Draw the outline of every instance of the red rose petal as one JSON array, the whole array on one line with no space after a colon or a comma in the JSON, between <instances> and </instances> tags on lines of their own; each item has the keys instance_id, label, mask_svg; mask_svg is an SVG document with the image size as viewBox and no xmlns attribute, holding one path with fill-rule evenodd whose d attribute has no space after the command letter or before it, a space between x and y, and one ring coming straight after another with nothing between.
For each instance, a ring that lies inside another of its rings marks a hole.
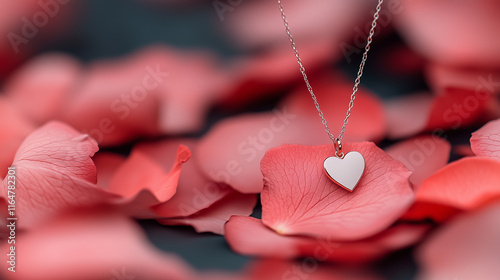
<instances>
[{"instance_id":1,"label":"red rose petal","mask_svg":"<svg viewBox=\"0 0 500 280\"><path fill-rule=\"evenodd\" d=\"M339 242L332 240L328 240L299 236L287 236L281 235L270 229L263 224L261 220L250 217L233 216L226 224L226 233L225 237L232 249L241 254L264 257L292 259L299 257L308 257L313 258L318 261L329 261L341 263L361 263L375 260L392 251L406 247L418 241L429 228L427 225L421 225L399 224L375 236L364 240L349 242Z\"/></svg>"},{"instance_id":2,"label":"red rose petal","mask_svg":"<svg viewBox=\"0 0 500 280\"><path fill-rule=\"evenodd\" d=\"M204 176L193 159L183 164L183 165L175 195L167 201L152 208L158 217L163 218L168 218L188 216L194 214L203 209L207 208L227 195L234 192L232 188L222 183L215 183ZM138 145L133 149L148 155L153 160L165 168L169 168L174 162L177 148L180 144L185 145L189 148L194 156L196 156L197 150L197 141L193 139L177 139L173 140L169 140L152 143L143 143Z\"/></svg>"},{"instance_id":3,"label":"red rose petal","mask_svg":"<svg viewBox=\"0 0 500 280\"><path fill-rule=\"evenodd\" d=\"M289 235L303 234L322 238L344 240L355 240L371 236L385 229L397 219L409 206L413 202L414 194L408 179L411 174L403 164L393 159L378 148L372 143L346 143L344 151L357 151L364 155L366 163L364 174L357 188L351 193L337 186L324 174L323 165L325 158L333 155L333 145L311 146L285 145L267 152L261 163L261 167L265 184L261 197L263 209L262 214L263 223L279 233Z\"/></svg>"},{"instance_id":4,"label":"red rose petal","mask_svg":"<svg viewBox=\"0 0 500 280\"><path fill-rule=\"evenodd\" d=\"M420 248L417 255L421 268L418 279L424 280L431 279L497 279L500 274L500 268L497 263L500 258L500 244L497 237L500 236L500 204L497 203L479 211L458 218L438 232Z\"/></svg>"},{"instance_id":5,"label":"red rose petal","mask_svg":"<svg viewBox=\"0 0 500 280\"><path fill-rule=\"evenodd\" d=\"M71 206L84 205L94 205L113 197L113 196L96 187L96 169L91 158L98 149L96 141L87 135L81 134L64 124L56 122L51 122L30 134L19 148L12 165L16 167L16 213L19 218L18 223L20 227L30 227L44 222L44 220L58 212ZM7 186L9 178L7 176L2 183L1 196L5 198L9 195Z\"/></svg>"},{"instance_id":6,"label":"red rose petal","mask_svg":"<svg viewBox=\"0 0 500 280\"><path fill-rule=\"evenodd\" d=\"M182 218L162 219L158 220L161 224L170 225L190 225L198 232L210 232L223 235L224 233L224 226L231 216L236 215L248 216L252 213L257 201L257 196L253 194L242 194L235 192L228 195L215 203L209 207L189 216Z\"/></svg>"},{"instance_id":7,"label":"red rose petal","mask_svg":"<svg viewBox=\"0 0 500 280\"><path fill-rule=\"evenodd\" d=\"M38 124L42 124L53 119L57 119L61 117L61 108L65 107L74 89L80 81L82 72L80 63L73 58L62 54L47 54L32 59L13 75L7 82L5 87L5 91L22 113Z\"/></svg>"},{"instance_id":8,"label":"red rose petal","mask_svg":"<svg viewBox=\"0 0 500 280\"><path fill-rule=\"evenodd\" d=\"M404 164L413 173L410 178L415 190L418 190L423 181L445 166L448 162L451 149L451 145L445 140L441 138L433 136L423 136L397 143L385 150L390 156Z\"/></svg>"},{"instance_id":9,"label":"red rose petal","mask_svg":"<svg viewBox=\"0 0 500 280\"><path fill-rule=\"evenodd\" d=\"M160 252L150 244L142 229L135 223L120 215L110 213L108 208L101 212L94 209L70 213L44 224L35 230L18 234L16 238L16 256L21 256L23 265L20 258L14 274L8 271L7 255L2 253L2 276L10 279L65 279L133 279L194 279L193 272L184 262L175 256ZM5 242L1 252L9 252L9 245Z\"/></svg>"},{"instance_id":10,"label":"red rose petal","mask_svg":"<svg viewBox=\"0 0 500 280\"><path fill-rule=\"evenodd\" d=\"M432 218L437 221L443 221L458 211L468 211L476 209L482 206L492 200L500 198L500 190L497 183L500 182L500 162L495 159L471 157L461 159L451 163L424 181L420 189L417 194L417 200L407 215L413 219Z\"/></svg>"},{"instance_id":11,"label":"red rose petal","mask_svg":"<svg viewBox=\"0 0 500 280\"><path fill-rule=\"evenodd\" d=\"M492 121L483 126L482 128L472 134L470 141L472 150L476 155L489 157L500 160L500 119Z\"/></svg>"},{"instance_id":12,"label":"red rose petal","mask_svg":"<svg viewBox=\"0 0 500 280\"><path fill-rule=\"evenodd\" d=\"M500 56L498 52L500 48L500 38L496 36L500 21L498 15L500 11L500 4L494 0L467 1L458 6L452 0L442 1L435 1L431 0L417 1L406 0L402 2L400 12L395 15L395 26L410 45L418 52L430 60L446 64L458 66L487 67L498 67L500 63ZM469 19L464 22L464 18Z\"/></svg>"}]
</instances>

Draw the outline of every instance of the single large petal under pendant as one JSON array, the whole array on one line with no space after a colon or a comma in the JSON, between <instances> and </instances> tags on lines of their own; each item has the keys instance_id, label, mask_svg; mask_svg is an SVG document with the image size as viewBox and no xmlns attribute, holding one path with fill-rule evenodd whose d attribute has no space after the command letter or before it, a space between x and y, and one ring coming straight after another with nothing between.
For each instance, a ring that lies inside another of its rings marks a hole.
<instances>
[{"instance_id":1,"label":"single large petal under pendant","mask_svg":"<svg viewBox=\"0 0 500 280\"><path fill-rule=\"evenodd\" d=\"M363 156L359 152L353 151L348 153L342 158L334 156L326 158L324 162L324 169L329 178L338 185L351 192L354 190L362 176L365 168L365 161Z\"/></svg>"}]
</instances>

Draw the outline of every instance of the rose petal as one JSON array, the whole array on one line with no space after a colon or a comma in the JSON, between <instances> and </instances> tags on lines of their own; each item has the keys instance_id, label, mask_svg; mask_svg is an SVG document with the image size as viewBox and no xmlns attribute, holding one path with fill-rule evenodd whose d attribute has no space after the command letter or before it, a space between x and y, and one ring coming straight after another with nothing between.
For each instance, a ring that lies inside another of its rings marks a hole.
<instances>
[{"instance_id":1,"label":"rose petal","mask_svg":"<svg viewBox=\"0 0 500 280\"><path fill-rule=\"evenodd\" d=\"M382 102L374 95L364 88L360 88L357 92L352 114L349 119L348 131L345 136L345 141L379 141L386 135L386 122ZM314 84L314 92L326 119L330 127L341 127L346 116L347 106L350 100L350 95L345 93L352 91L352 82L337 74L335 75L327 75L310 81ZM321 121L318 117L318 113L310 96L305 88L301 86L288 99L283 102L283 107L288 109L291 113L303 118L308 119L310 123L305 133L319 132L324 134L324 127ZM321 142L325 144L332 142L326 138L327 141Z\"/></svg>"},{"instance_id":2,"label":"rose petal","mask_svg":"<svg viewBox=\"0 0 500 280\"><path fill-rule=\"evenodd\" d=\"M210 180L203 175L195 161L193 159L183 164L183 165L175 195L167 201L152 208L158 217L163 218L168 218L188 216L193 214L203 209L207 208L227 195L233 192L232 188L224 184L214 182ZM134 150L139 151L147 155L153 160L165 168L169 168L174 162L177 148L180 144L185 145L189 148L194 156L196 156L197 150L197 141L193 139L176 139L174 140L169 140L152 143L143 143L136 146Z\"/></svg>"},{"instance_id":3,"label":"rose petal","mask_svg":"<svg viewBox=\"0 0 500 280\"><path fill-rule=\"evenodd\" d=\"M95 186L96 178L96 170L91 158L98 149L96 142L87 135L81 134L65 124L57 122L51 122L36 130L27 137L17 151L13 164L16 169L16 213L19 220L18 225L23 228L31 227L44 222L43 221L57 212L72 206L83 205L94 205L114 197ZM2 182L1 196L5 198L8 194L7 190L8 176Z\"/></svg>"},{"instance_id":4,"label":"rose petal","mask_svg":"<svg viewBox=\"0 0 500 280\"><path fill-rule=\"evenodd\" d=\"M473 133L470 141L472 150L476 155L489 157L500 160L500 118L499 120L492 121L483 126L482 128Z\"/></svg>"},{"instance_id":5,"label":"rose petal","mask_svg":"<svg viewBox=\"0 0 500 280\"><path fill-rule=\"evenodd\" d=\"M415 134L424 130L427 122L427 116L429 115L433 101L433 97L429 94L420 93L398 98L396 98L386 102L386 110L388 126L388 136L393 139L406 137Z\"/></svg>"},{"instance_id":6,"label":"rose petal","mask_svg":"<svg viewBox=\"0 0 500 280\"><path fill-rule=\"evenodd\" d=\"M433 96L422 94L410 95L393 100L386 103L386 107L388 119L388 133L390 138L400 138L418 134L425 131L434 131L439 134L448 129L457 129L475 123L487 109L492 97L484 98L483 93L464 89L450 89L437 96Z\"/></svg>"},{"instance_id":7,"label":"rose petal","mask_svg":"<svg viewBox=\"0 0 500 280\"><path fill-rule=\"evenodd\" d=\"M464 157L476 156L472 150L470 145L464 144L466 145L457 145L453 147L453 152L458 155Z\"/></svg>"},{"instance_id":8,"label":"rose petal","mask_svg":"<svg viewBox=\"0 0 500 280\"><path fill-rule=\"evenodd\" d=\"M420 1L403 0L401 12L395 15L395 26L412 48L430 60L457 66L496 67L500 66L500 56L497 51L500 47L500 39L496 36L500 21L498 14L500 10L500 4L493 0L467 1L458 6L454 1L434 1L430 0ZM464 18L469 19L464 22Z\"/></svg>"},{"instance_id":9,"label":"rose petal","mask_svg":"<svg viewBox=\"0 0 500 280\"><path fill-rule=\"evenodd\" d=\"M277 233L263 224L261 220L250 217L234 216L226 223L226 232L225 237L232 249L240 254L265 257L292 259L299 257L310 257L320 261L330 261L340 263L361 263L375 260L391 252L408 246L418 241L429 228L425 225L400 224L370 238L358 241L348 242L342 242L299 236L285 236Z\"/></svg>"},{"instance_id":10,"label":"rose petal","mask_svg":"<svg viewBox=\"0 0 500 280\"><path fill-rule=\"evenodd\" d=\"M74 27L75 12L81 3L75 1L71 2L41 3L36 0L26 0L24 1L3 1L2 5L3 9L0 12L0 34L2 34L0 41L0 61L2 61L2 65L0 65L0 77L3 78L8 75L19 65L31 55L36 52L47 48L48 44L52 43L58 36Z\"/></svg>"},{"instance_id":11,"label":"rose petal","mask_svg":"<svg viewBox=\"0 0 500 280\"><path fill-rule=\"evenodd\" d=\"M262 214L263 223L279 233L289 235L303 234L322 238L344 240L355 240L371 236L385 229L397 219L409 206L413 201L414 195L408 179L411 174L403 164L393 159L373 144L373 143L346 143L343 151L358 151L365 157L366 167L362 178L354 192L350 193L334 184L324 173L322 164L325 158L333 155L333 145L311 146L285 145L267 152L261 163L261 167L264 178L264 187L261 197L263 209Z\"/></svg>"},{"instance_id":12,"label":"rose petal","mask_svg":"<svg viewBox=\"0 0 500 280\"><path fill-rule=\"evenodd\" d=\"M416 192L418 190L423 181L445 166L448 162L451 149L451 145L444 139L434 136L423 136L401 142L394 145L385 150L390 156L404 164L413 173L410 177L410 180Z\"/></svg>"},{"instance_id":13,"label":"rose petal","mask_svg":"<svg viewBox=\"0 0 500 280\"><path fill-rule=\"evenodd\" d=\"M245 270L247 276L241 278L245 280L265 280L288 279L301 279L301 278L317 280L378 280L379 278L373 275L373 273L360 267L351 268L345 267L337 267L326 264L317 263L315 260L308 259L297 261L290 261L275 259L262 259L252 262Z\"/></svg>"},{"instance_id":14,"label":"rose petal","mask_svg":"<svg viewBox=\"0 0 500 280\"><path fill-rule=\"evenodd\" d=\"M430 63L425 70L426 79L432 88L434 92L440 93L451 89L458 88L470 90L477 92L482 92L485 96L493 93L498 92L498 81L500 77L500 72L497 72L489 70L465 69L444 65L434 63Z\"/></svg>"},{"instance_id":15,"label":"rose petal","mask_svg":"<svg viewBox=\"0 0 500 280\"><path fill-rule=\"evenodd\" d=\"M470 158L463 158L457 161L451 163L424 181L420 189L417 194L417 199L414 206L410 209L407 218L416 219L431 218L439 222L448 218L459 211L468 211L476 209L482 206L486 203L500 197L500 190L497 183L500 182L500 162L492 159L472 157Z\"/></svg>"},{"instance_id":16,"label":"rose petal","mask_svg":"<svg viewBox=\"0 0 500 280\"><path fill-rule=\"evenodd\" d=\"M182 218L163 219L158 220L161 224L170 225L189 225L195 228L196 232L210 232L223 235L224 233L224 224L234 215L243 215L247 216L252 213L257 201L257 196L253 194L242 194L235 192L228 195L215 203L208 208L200 211L190 216Z\"/></svg>"},{"instance_id":17,"label":"rose petal","mask_svg":"<svg viewBox=\"0 0 500 280\"><path fill-rule=\"evenodd\" d=\"M18 148L22 142L28 135L31 132L35 129L34 125L18 112L12 102L4 98L0 98L0 119L5 120L0 123L0 178L3 178L7 173L7 169L11 164Z\"/></svg>"},{"instance_id":18,"label":"rose petal","mask_svg":"<svg viewBox=\"0 0 500 280\"><path fill-rule=\"evenodd\" d=\"M93 160L97 170L97 185L103 189L108 189L113 178L119 167L125 163L126 159L124 156L112 153L106 152L98 152L93 158Z\"/></svg>"},{"instance_id":19,"label":"rose petal","mask_svg":"<svg viewBox=\"0 0 500 280\"><path fill-rule=\"evenodd\" d=\"M232 77L232 81L224 91L222 100L220 101L221 105L230 110L234 110L257 102L263 99L268 99L274 95L281 94L285 88L292 86L298 82L303 82L300 73L297 68L297 62L290 53L289 45L285 45L273 48L268 48L266 52L240 58L232 61L227 70ZM307 62L308 73L312 76L330 63L338 54L331 51L335 44L329 39L319 40L313 44L304 45L301 49L301 58Z\"/></svg>"},{"instance_id":20,"label":"rose petal","mask_svg":"<svg viewBox=\"0 0 500 280\"><path fill-rule=\"evenodd\" d=\"M442 229L421 247L417 255L418 260L421 265L421 270L418 279L496 279L500 273L500 268L497 263L500 258L500 244L497 237L500 236L500 204L496 203L478 212L472 213L458 218Z\"/></svg>"},{"instance_id":21,"label":"rose petal","mask_svg":"<svg viewBox=\"0 0 500 280\"><path fill-rule=\"evenodd\" d=\"M161 132L168 134L175 134L190 133L198 131L203 127L205 120L210 108L214 104L225 94L223 90L230 82L228 74L222 71L219 66L219 58L213 53L207 51L195 50L184 50L162 47L157 47L144 50L143 52L142 63L148 63L151 65L160 65L162 71L168 72L167 81L159 83L159 97L161 102L159 123Z\"/></svg>"},{"instance_id":22,"label":"rose petal","mask_svg":"<svg viewBox=\"0 0 500 280\"><path fill-rule=\"evenodd\" d=\"M369 18L369 9L376 8L363 1L343 0L345 1L321 1L314 5L298 1L289 1L283 4L288 18L292 24L293 34L296 41L305 44L317 38L332 37L337 44L350 39L354 28L358 25L363 27L356 32L365 38L365 31L362 24L364 20ZM268 1L243 2L237 9L232 8L235 12L229 13L223 7L215 6L217 13L224 24L224 28L228 29L231 37L243 47L261 47L286 42L286 36L277 4Z\"/></svg>"},{"instance_id":23,"label":"rose petal","mask_svg":"<svg viewBox=\"0 0 500 280\"><path fill-rule=\"evenodd\" d=\"M166 172L165 168L153 160L147 155L140 151L134 150L126 161L116 170L106 191L117 195L122 198L120 203L126 203L125 208L136 217L153 217L150 207L166 201L173 197L176 191L180 174L181 174L182 164L190 158L191 154L190 150L185 146L179 144L174 162L170 167L170 171Z\"/></svg>"},{"instance_id":24,"label":"rose petal","mask_svg":"<svg viewBox=\"0 0 500 280\"><path fill-rule=\"evenodd\" d=\"M81 86L74 90L73 97L63 110L61 119L79 130L92 136L102 146L106 146L122 144L142 136L155 136L159 134L158 123L159 110L157 93L158 89L158 83L153 75L156 65L142 65L130 59L118 59L114 61L102 61L96 62L89 66Z\"/></svg>"},{"instance_id":25,"label":"rose petal","mask_svg":"<svg viewBox=\"0 0 500 280\"><path fill-rule=\"evenodd\" d=\"M65 108L73 89L77 86L82 74L80 63L70 56L55 53L40 56L31 60L13 75L7 82L5 87L5 91L22 113L38 124L42 124L50 120L60 118L61 108Z\"/></svg>"},{"instance_id":26,"label":"rose petal","mask_svg":"<svg viewBox=\"0 0 500 280\"><path fill-rule=\"evenodd\" d=\"M93 209L72 212L49 222L30 232L20 233L16 237L16 256L22 256L22 264L20 257L14 274L8 271L7 255L3 253L2 270L1 274L9 279L131 279L130 277L141 279L194 279L192 272L186 264L175 256L160 252L151 245L138 225L123 216L111 213L107 210ZM9 245L5 243L1 252L9 252Z\"/></svg>"},{"instance_id":27,"label":"rose petal","mask_svg":"<svg viewBox=\"0 0 500 280\"><path fill-rule=\"evenodd\" d=\"M259 166L260 161L267 149L289 142L299 142L308 141L309 137L295 127L303 120L297 119L297 115L291 114L285 108L281 110L275 110L271 113L250 114L232 118L219 122L209 133L202 138L197 149L198 155L195 159L203 173L213 181L228 184L236 190L243 193L259 193L262 189L262 176Z\"/></svg>"}]
</instances>

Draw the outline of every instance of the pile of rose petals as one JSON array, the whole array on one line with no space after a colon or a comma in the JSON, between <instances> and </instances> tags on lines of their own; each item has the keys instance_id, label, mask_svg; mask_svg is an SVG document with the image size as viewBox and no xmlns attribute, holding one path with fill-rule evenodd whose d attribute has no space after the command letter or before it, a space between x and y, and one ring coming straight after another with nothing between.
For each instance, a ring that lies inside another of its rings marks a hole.
<instances>
[{"instance_id":1,"label":"pile of rose petals","mask_svg":"<svg viewBox=\"0 0 500 280\"><path fill-rule=\"evenodd\" d=\"M379 37L376 43L400 49L397 53L384 53L390 64L405 58L419 63L402 63L401 73L423 76L427 87L385 101L365 87L359 87L344 141L344 152L359 151L366 159L365 173L353 193L340 188L324 175L323 160L335 152L307 90L286 40L277 5L262 0L245 3L227 15L227 35L243 48L262 50L224 60L211 50L181 49L170 46L149 46L122 57L85 63L65 53L46 53L35 56L12 72L7 64L0 70L9 72L0 96L0 173L2 177L0 192L2 278L12 279L380 279L369 266L410 247L418 265L418 279L498 279L500 254L500 62L499 50L500 6L497 0L464 1L459 5L451 1L400 1L383 11L380 35L397 31L406 45L393 46ZM302 57L316 96L334 137L343 123L354 83L331 64L350 57L338 47L341 42L354 47L370 18L370 5L358 0L328 4L337 14L325 13L326 0L307 10L310 2L290 1L290 21L294 23ZM177 255L155 249L136 221L149 218L166 227L188 226L199 232L222 235L235 253L254 257L242 272L199 272ZM15 199L16 243L11 244L7 207ZM10 247L15 245L17 258L16 273L8 272ZM11 178L7 174L9 166L15 167L15 198L9 190ZM33 6L15 6L16 14L32 13ZM227 116L214 122L208 119L214 111ZM256 104L274 105L268 110L253 110ZM6 56L5 42L0 41L0 59ZM469 143L456 139L466 133ZM352 30L338 26L364 26ZM14 22L13 15L1 21Z\"/></svg>"}]
</instances>

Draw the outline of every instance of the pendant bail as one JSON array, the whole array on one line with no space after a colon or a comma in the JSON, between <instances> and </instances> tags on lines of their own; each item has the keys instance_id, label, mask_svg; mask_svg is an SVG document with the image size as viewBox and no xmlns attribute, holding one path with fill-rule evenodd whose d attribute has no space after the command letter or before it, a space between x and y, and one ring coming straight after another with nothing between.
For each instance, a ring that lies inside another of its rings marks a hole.
<instances>
[{"instance_id":1,"label":"pendant bail","mask_svg":"<svg viewBox=\"0 0 500 280\"><path fill-rule=\"evenodd\" d=\"M335 138L334 145L336 151L335 152L335 156L341 159L343 159L345 155L344 154L342 150L342 144L340 139L339 138Z\"/></svg>"}]
</instances>

